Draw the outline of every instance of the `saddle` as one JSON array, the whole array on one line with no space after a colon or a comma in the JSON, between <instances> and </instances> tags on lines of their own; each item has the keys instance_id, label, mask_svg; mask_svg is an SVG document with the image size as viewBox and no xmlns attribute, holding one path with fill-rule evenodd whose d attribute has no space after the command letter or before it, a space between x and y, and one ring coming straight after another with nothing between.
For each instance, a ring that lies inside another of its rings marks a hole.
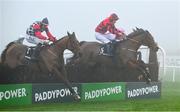
<instances>
[{"instance_id":1,"label":"saddle","mask_svg":"<svg viewBox=\"0 0 180 112\"><path fill-rule=\"evenodd\" d=\"M115 47L116 41L111 41L113 42L110 42L106 44L102 44L99 51L99 55L110 56L110 57L114 56L115 51Z\"/></svg>"},{"instance_id":2,"label":"saddle","mask_svg":"<svg viewBox=\"0 0 180 112\"><path fill-rule=\"evenodd\" d=\"M26 50L25 58L31 60L32 55L34 52L36 47L28 47Z\"/></svg>"},{"instance_id":3,"label":"saddle","mask_svg":"<svg viewBox=\"0 0 180 112\"><path fill-rule=\"evenodd\" d=\"M33 45L33 47L31 46L26 49L26 51L25 58L29 60L36 61L38 61L39 55L39 54L41 50L44 45L42 44L38 44L38 45L34 47Z\"/></svg>"}]
</instances>

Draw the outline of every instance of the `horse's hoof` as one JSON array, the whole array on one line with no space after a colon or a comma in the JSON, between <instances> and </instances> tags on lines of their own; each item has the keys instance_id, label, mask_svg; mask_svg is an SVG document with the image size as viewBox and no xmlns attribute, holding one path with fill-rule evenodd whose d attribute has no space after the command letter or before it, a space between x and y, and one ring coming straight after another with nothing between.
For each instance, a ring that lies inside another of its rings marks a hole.
<instances>
[{"instance_id":1,"label":"horse's hoof","mask_svg":"<svg viewBox=\"0 0 180 112\"><path fill-rule=\"evenodd\" d=\"M74 97L76 101L80 101L81 97L77 94L75 95L74 96Z\"/></svg>"},{"instance_id":2,"label":"horse's hoof","mask_svg":"<svg viewBox=\"0 0 180 112\"><path fill-rule=\"evenodd\" d=\"M149 84L151 84L151 80L152 79L148 78L146 83Z\"/></svg>"}]
</instances>

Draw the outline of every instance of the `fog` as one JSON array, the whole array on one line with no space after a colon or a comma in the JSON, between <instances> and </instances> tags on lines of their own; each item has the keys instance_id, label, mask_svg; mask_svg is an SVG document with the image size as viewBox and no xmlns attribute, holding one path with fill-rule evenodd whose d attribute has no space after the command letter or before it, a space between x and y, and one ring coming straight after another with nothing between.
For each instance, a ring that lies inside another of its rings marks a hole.
<instances>
[{"instance_id":1,"label":"fog","mask_svg":"<svg viewBox=\"0 0 180 112\"><path fill-rule=\"evenodd\" d=\"M46 16L49 20L50 25L49 28L53 35L59 38L66 35L66 31L75 32L78 40L92 41L96 41L94 35L94 31L95 27L99 24L99 22L108 16L113 12L117 13L121 19L116 23L116 26L125 29L127 34L132 32L132 28L138 27L149 31L153 36L160 46L165 49L168 54L173 54L180 51L180 1L176 0L85 0L87 1L79 0L0 0L0 54L7 44L12 41L18 39L19 35L24 35L27 28L35 21L41 20Z\"/></svg>"}]
</instances>

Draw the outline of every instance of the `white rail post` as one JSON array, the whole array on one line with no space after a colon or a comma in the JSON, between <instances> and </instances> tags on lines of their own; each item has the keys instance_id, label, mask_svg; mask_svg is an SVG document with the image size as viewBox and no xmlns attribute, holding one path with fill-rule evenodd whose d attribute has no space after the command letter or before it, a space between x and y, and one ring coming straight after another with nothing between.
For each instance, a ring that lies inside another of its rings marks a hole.
<instances>
[{"instance_id":1,"label":"white rail post","mask_svg":"<svg viewBox=\"0 0 180 112\"><path fill-rule=\"evenodd\" d=\"M173 82L175 82L175 69L177 68L173 67Z\"/></svg>"},{"instance_id":2,"label":"white rail post","mask_svg":"<svg viewBox=\"0 0 180 112\"><path fill-rule=\"evenodd\" d=\"M162 63L163 72L163 76L161 77L161 81L164 76L165 78L166 72L165 61L166 57L166 53L164 49L160 46L158 46L160 49L163 56L162 55L163 59L163 65Z\"/></svg>"}]
</instances>

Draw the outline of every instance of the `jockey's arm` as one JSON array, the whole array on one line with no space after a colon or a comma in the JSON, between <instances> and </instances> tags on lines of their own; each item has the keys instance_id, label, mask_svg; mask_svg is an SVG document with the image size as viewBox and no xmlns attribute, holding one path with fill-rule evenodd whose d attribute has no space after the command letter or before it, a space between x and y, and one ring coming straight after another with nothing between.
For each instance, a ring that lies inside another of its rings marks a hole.
<instances>
[{"instance_id":1,"label":"jockey's arm","mask_svg":"<svg viewBox=\"0 0 180 112\"><path fill-rule=\"evenodd\" d=\"M115 28L116 35L117 39L122 40L123 38L124 40L126 36L125 35L127 34L125 34L123 29L119 29Z\"/></svg>"},{"instance_id":2,"label":"jockey's arm","mask_svg":"<svg viewBox=\"0 0 180 112\"><path fill-rule=\"evenodd\" d=\"M40 25L37 24L33 26L33 27L35 31L35 36L39 38L39 39L46 40L47 38L43 35L41 33L40 29Z\"/></svg>"},{"instance_id":3,"label":"jockey's arm","mask_svg":"<svg viewBox=\"0 0 180 112\"><path fill-rule=\"evenodd\" d=\"M46 33L48 37L48 41L49 40L53 42L57 41L56 40L56 39L50 32L48 28L47 27Z\"/></svg>"},{"instance_id":4,"label":"jockey's arm","mask_svg":"<svg viewBox=\"0 0 180 112\"><path fill-rule=\"evenodd\" d=\"M47 38L46 37L42 35L40 31L36 31L38 32L35 32L35 36L39 38L39 39L46 40Z\"/></svg>"},{"instance_id":5,"label":"jockey's arm","mask_svg":"<svg viewBox=\"0 0 180 112\"><path fill-rule=\"evenodd\" d=\"M124 39L123 38L124 33L117 29L114 25L110 24L107 26L108 31L111 33L116 35L116 39L120 40Z\"/></svg>"},{"instance_id":6,"label":"jockey's arm","mask_svg":"<svg viewBox=\"0 0 180 112\"><path fill-rule=\"evenodd\" d=\"M116 39L121 40L127 39L126 38L126 34L124 32L120 32L116 35Z\"/></svg>"}]
</instances>

